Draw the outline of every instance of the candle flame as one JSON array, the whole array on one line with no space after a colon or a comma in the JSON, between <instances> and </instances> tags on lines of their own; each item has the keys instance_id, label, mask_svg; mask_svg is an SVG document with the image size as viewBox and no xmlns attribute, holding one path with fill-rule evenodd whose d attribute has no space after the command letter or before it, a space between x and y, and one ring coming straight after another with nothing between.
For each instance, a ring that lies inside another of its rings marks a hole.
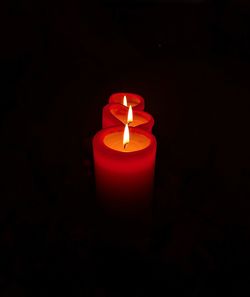
<instances>
[{"instance_id":1,"label":"candle flame","mask_svg":"<svg viewBox=\"0 0 250 297\"><path fill-rule=\"evenodd\" d=\"M126 124L124 129L123 140L123 144L125 150L126 146L129 142L130 141L129 130L128 124Z\"/></svg>"},{"instance_id":2,"label":"candle flame","mask_svg":"<svg viewBox=\"0 0 250 297\"><path fill-rule=\"evenodd\" d=\"M127 106L127 99L126 94L123 98L123 105L126 106Z\"/></svg>"},{"instance_id":3,"label":"candle flame","mask_svg":"<svg viewBox=\"0 0 250 297\"><path fill-rule=\"evenodd\" d=\"M130 105L129 107L127 121L128 124L132 122L133 122L133 115L132 106Z\"/></svg>"}]
</instances>

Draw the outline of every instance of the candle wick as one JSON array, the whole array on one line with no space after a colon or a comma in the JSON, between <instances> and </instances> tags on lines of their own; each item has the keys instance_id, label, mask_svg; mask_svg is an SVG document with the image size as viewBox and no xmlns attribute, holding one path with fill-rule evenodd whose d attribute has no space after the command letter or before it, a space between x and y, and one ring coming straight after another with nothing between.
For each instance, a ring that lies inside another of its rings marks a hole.
<instances>
[{"instance_id":1,"label":"candle wick","mask_svg":"<svg viewBox=\"0 0 250 297\"><path fill-rule=\"evenodd\" d=\"M126 149L127 143L124 144L124 149Z\"/></svg>"}]
</instances>

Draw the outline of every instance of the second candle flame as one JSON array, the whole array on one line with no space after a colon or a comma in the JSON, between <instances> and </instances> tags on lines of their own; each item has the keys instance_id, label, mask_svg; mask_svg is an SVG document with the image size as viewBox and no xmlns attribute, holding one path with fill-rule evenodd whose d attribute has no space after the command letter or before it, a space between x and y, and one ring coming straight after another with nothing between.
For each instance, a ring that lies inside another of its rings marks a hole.
<instances>
[{"instance_id":1,"label":"second candle flame","mask_svg":"<svg viewBox=\"0 0 250 297\"><path fill-rule=\"evenodd\" d=\"M127 144L128 144L130 140L129 129L128 124L126 124L124 129L123 140L123 144L125 150Z\"/></svg>"},{"instance_id":2,"label":"second candle flame","mask_svg":"<svg viewBox=\"0 0 250 297\"><path fill-rule=\"evenodd\" d=\"M129 107L127 121L128 124L132 122L133 122L133 115L132 106L130 105Z\"/></svg>"}]
</instances>

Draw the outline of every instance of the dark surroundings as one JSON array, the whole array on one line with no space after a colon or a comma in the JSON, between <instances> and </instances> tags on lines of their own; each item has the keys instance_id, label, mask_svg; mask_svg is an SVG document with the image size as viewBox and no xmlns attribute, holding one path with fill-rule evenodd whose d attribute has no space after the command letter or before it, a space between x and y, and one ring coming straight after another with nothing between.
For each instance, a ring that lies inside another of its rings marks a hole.
<instances>
[{"instance_id":1,"label":"dark surroundings","mask_svg":"<svg viewBox=\"0 0 250 297\"><path fill-rule=\"evenodd\" d=\"M1 2L1 45L0 49L1 69L1 147L0 264L0 296L7 296L243 296L249 296L250 232L250 183L249 99L250 93L249 75L250 49L250 1L180 1L154 0L59 1L24 1ZM92 157L91 138L101 127L101 112L110 95L118 90L139 93L145 98L146 110L154 116L156 123L154 129L158 144L152 231L146 241L141 240L139 247L115 246L100 233L99 226L105 223L99 215L96 201Z\"/></svg>"}]
</instances>

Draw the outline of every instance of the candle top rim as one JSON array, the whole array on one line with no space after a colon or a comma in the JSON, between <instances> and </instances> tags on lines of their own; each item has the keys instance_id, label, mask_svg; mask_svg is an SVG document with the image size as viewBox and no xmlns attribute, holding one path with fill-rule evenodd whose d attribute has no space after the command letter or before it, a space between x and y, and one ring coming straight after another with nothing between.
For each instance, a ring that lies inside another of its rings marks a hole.
<instances>
[{"instance_id":1,"label":"candle top rim","mask_svg":"<svg viewBox=\"0 0 250 297\"><path fill-rule=\"evenodd\" d=\"M123 153L138 152L146 148L150 145L150 139L144 135L136 132L130 134L130 141L127 145L127 147L123 149L122 140L123 136L123 132L122 131L118 131L109 134L104 137L103 140L104 145L113 150L118 151ZM117 140L117 137L119 137L121 141L118 144ZM136 135L136 140L132 137ZM113 142L113 145L111 145L111 142ZM136 146L136 148L132 147Z\"/></svg>"},{"instance_id":2,"label":"candle top rim","mask_svg":"<svg viewBox=\"0 0 250 297\"><path fill-rule=\"evenodd\" d=\"M131 156L141 154L139 155L147 154L147 152L151 151L155 149L156 149L157 144L155 136L147 131L136 127L132 127L130 128L130 132L131 134L135 133L140 134L146 136L149 140L149 144L145 147L139 150L131 151L122 151L113 149L109 147L104 143L104 139L107 135L112 134L118 132L122 132L122 134L124 130L124 126L116 126L112 127L104 128L96 133L93 139L93 142L99 142L102 148L101 150L105 150L107 154L112 154L112 156L116 156L119 158L121 155L125 157L129 157Z\"/></svg>"},{"instance_id":3,"label":"candle top rim","mask_svg":"<svg viewBox=\"0 0 250 297\"><path fill-rule=\"evenodd\" d=\"M105 106L104 107L103 109L108 111L113 117L123 124L125 124L111 111L116 111L120 109L121 109L125 112L127 112L129 107L122 105L118 103L110 103ZM132 127L138 127L145 125L149 123L153 123L151 124L154 125L154 119L152 115L145 111L133 109L133 113L134 117L139 116L145 119L146 121L136 126L132 126Z\"/></svg>"},{"instance_id":4,"label":"candle top rim","mask_svg":"<svg viewBox=\"0 0 250 297\"><path fill-rule=\"evenodd\" d=\"M111 103L115 103L123 105L122 101L124 96L126 96L128 101L132 101L132 107L137 108L143 110L144 108L144 98L140 95L135 93L125 92L115 92L117 93L113 93L109 98L108 102Z\"/></svg>"}]
</instances>

